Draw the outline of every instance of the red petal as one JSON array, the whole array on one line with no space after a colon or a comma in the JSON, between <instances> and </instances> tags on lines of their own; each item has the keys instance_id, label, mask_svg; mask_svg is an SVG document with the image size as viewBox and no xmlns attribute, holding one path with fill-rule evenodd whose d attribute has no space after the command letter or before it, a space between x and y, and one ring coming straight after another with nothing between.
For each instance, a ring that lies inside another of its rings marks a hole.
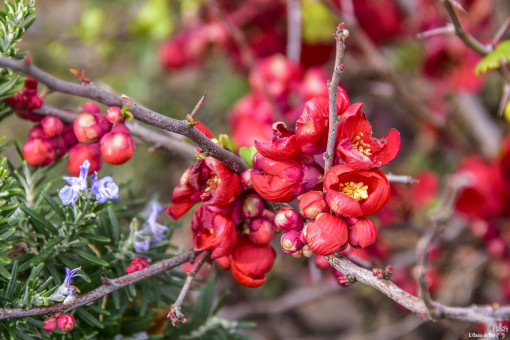
<instances>
[{"instance_id":1,"label":"red petal","mask_svg":"<svg viewBox=\"0 0 510 340\"><path fill-rule=\"evenodd\" d=\"M353 198L339 192L335 190L327 190L326 195L326 201L331 210L336 213L345 217L358 217L364 215L360 205L358 201Z\"/></svg>"},{"instance_id":2,"label":"red petal","mask_svg":"<svg viewBox=\"0 0 510 340\"><path fill-rule=\"evenodd\" d=\"M305 240L315 253L319 255L328 255L336 252L348 241L348 230L347 225L344 220L330 214L324 213L318 215L315 221L307 224L303 230L302 234L303 234Z\"/></svg>"},{"instance_id":3,"label":"red petal","mask_svg":"<svg viewBox=\"0 0 510 340\"><path fill-rule=\"evenodd\" d=\"M270 201L277 202L290 202L298 195L293 192L299 183L286 181L286 179L281 177L267 174L252 174L252 184L257 193L265 199Z\"/></svg>"},{"instance_id":4,"label":"red petal","mask_svg":"<svg viewBox=\"0 0 510 340\"><path fill-rule=\"evenodd\" d=\"M381 167L385 165L394 159L400 150L401 147L400 134L396 129L390 129L386 135L382 138L378 139L374 139L381 147L378 151L374 152L372 158L377 167Z\"/></svg>"},{"instance_id":5,"label":"red petal","mask_svg":"<svg viewBox=\"0 0 510 340\"><path fill-rule=\"evenodd\" d=\"M264 275L253 277L247 275L240 271L236 264L232 262L230 267L232 272L233 277L240 283L247 287L254 288L258 287L264 284L267 280L266 276Z\"/></svg>"},{"instance_id":6,"label":"red petal","mask_svg":"<svg viewBox=\"0 0 510 340\"><path fill-rule=\"evenodd\" d=\"M323 97L318 97L310 100L305 103L304 109L302 114L297 121L296 126L297 143L301 146L301 151L305 153L313 153L325 147L327 142L329 124L328 99Z\"/></svg>"}]
</instances>

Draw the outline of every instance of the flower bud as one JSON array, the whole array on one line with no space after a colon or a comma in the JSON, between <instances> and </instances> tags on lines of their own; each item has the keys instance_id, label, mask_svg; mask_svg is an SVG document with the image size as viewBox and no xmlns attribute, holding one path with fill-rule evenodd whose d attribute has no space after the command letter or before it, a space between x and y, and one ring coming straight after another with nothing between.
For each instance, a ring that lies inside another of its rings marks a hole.
<instances>
[{"instance_id":1,"label":"flower bud","mask_svg":"<svg viewBox=\"0 0 510 340\"><path fill-rule=\"evenodd\" d=\"M128 161L132 156L134 152L135 148L135 144L130 134L128 134L121 132L116 131L105 134L101 139L100 144L101 153L105 161L111 164L119 165L124 163Z\"/></svg>"},{"instance_id":2,"label":"flower bud","mask_svg":"<svg viewBox=\"0 0 510 340\"><path fill-rule=\"evenodd\" d=\"M293 230L297 231L301 231L303 227L303 221L302 217L298 212L293 209L289 207L284 207L277 213L274 219L274 222L277 229L284 232Z\"/></svg>"},{"instance_id":3,"label":"flower bud","mask_svg":"<svg viewBox=\"0 0 510 340\"><path fill-rule=\"evenodd\" d=\"M83 112L90 113L101 113L101 110L98 104L94 102L88 102L84 104L83 103L82 110Z\"/></svg>"},{"instance_id":4,"label":"flower bud","mask_svg":"<svg viewBox=\"0 0 510 340\"><path fill-rule=\"evenodd\" d=\"M247 219L251 219L256 218L261 216L264 209L264 207L262 199L258 195L254 194L250 194L244 198L242 206L242 217Z\"/></svg>"},{"instance_id":5,"label":"flower bud","mask_svg":"<svg viewBox=\"0 0 510 340\"><path fill-rule=\"evenodd\" d=\"M248 169L242 173L240 177L242 185L244 189L252 189L253 187L251 179L252 169Z\"/></svg>"},{"instance_id":6,"label":"flower bud","mask_svg":"<svg viewBox=\"0 0 510 340\"><path fill-rule=\"evenodd\" d=\"M74 131L75 135L79 142L87 144L92 143L99 141L102 136L111 129L111 125L106 119L106 117L100 114L86 113L82 113L75 118L74 125Z\"/></svg>"},{"instance_id":7,"label":"flower bud","mask_svg":"<svg viewBox=\"0 0 510 340\"><path fill-rule=\"evenodd\" d=\"M53 116L47 116L42 119L40 123L43 129L45 137L51 138L56 136L61 135L64 129L64 124L60 118Z\"/></svg>"},{"instance_id":8,"label":"flower bud","mask_svg":"<svg viewBox=\"0 0 510 340\"><path fill-rule=\"evenodd\" d=\"M54 317L49 317L45 319L43 323L43 329L49 332L51 332L55 330L57 326L57 319Z\"/></svg>"},{"instance_id":9,"label":"flower bud","mask_svg":"<svg viewBox=\"0 0 510 340\"><path fill-rule=\"evenodd\" d=\"M52 144L55 151L55 159L59 159L64 156L67 150L65 142L63 138L59 135L54 137L49 140L51 144Z\"/></svg>"},{"instance_id":10,"label":"flower bud","mask_svg":"<svg viewBox=\"0 0 510 340\"><path fill-rule=\"evenodd\" d=\"M115 124L119 124L123 122L124 121L124 117L122 111L123 110L119 107L114 106L109 108L108 108L105 113L106 118L110 123Z\"/></svg>"},{"instance_id":11,"label":"flower bud","mask_svg":"<svg viewBox=\"0 0 510 340\"><path fill-rule=\"evenodd\" d=\"M308 258L312 257L314 253L313 249L308 245L305 244L302 249L303 256L307 257Z\"/></svg>"},{"instance_id":12,"label":"flower bud","mask_svg":"<svg viewBox=\"0 0 510 340\"><path fill-rule=\"evenodd\" d=\"M375 243L377 236L377 228L375 224L371 219L364 217L360 218L353 224L348 227L349 231L348 241L351 246L355 248L364 248L369 246Z\"/></svg>"},{"instance_id":13,"label":"flower bud","mask_svg":"<svg viewBox=\"0 0 510 340\"><path fill-rule=\"evenodd\" d=\"M275 232L274 224L269 220L265 218L258 218L250 222L249 228L250 228L249 238L252 243L256 245L261 246L269 244L272 240L274 238Z\"/></svg>"},{"instance_id":14,"label":"flower bud","mask_svg":"<svg viewBox=\"0 0 510 340\"><path fill-rule=\"evenodd\" d=\"M304 244L301 240L300 236L300 232L292 230L291 231L285 232L281 237L281 238L280 242L284 252L288 254L290 254L300 250L303 248Z\"/></svg>"},{"instance_id":15,"label":"flower bud","mask_svg":"<svg viewBox=\"0 0 510 340\"><path fill-rule=\"evenodd\" d=\"M307 224L302 230L302 234L306 242L317 255L327 255L332 254L340 250L341 247L347 242L348 236L348 232L347 225L344 220L333 215L325 213L318 214L315 221Z\"/></svg>"},{"instance_id":16,"label":"flower bud","mask_svg":"<svg viewBox=\"0 0 510 340\"><path fill-rule=\"evenodd\" d=\"M84 161L88 160L90 164L88 174L90 174L101 169L102 163L101 157L98 144L94 143L95 144L77 144L72 147L69 151L69 157L67 165L67 171L74 176L78 176L80 173L80 168Z\"/></svg>"},{"instance_id":17,"label":"flower bud","mask_svg":"<svg viewBox=\"0 0 510 340\"><path fill-rule=\"evenodd\" d=\"M310 191L302 195L298 196L298 202L301 214L305 217L311 219L315 219L318 214L328 212L329 209L325 200L323 192L319 191Z\"/></svg>"},{"instance_id":18,"label":"flower bud","mask_svg":"<svg viewBox=\"0 0 510 340\"><path fill-rule=\"evenodd\" d=\"M59 316L57 322L59 329L65 332L71 331L74 328L75 322L73 315L67 313Z\"/></svg>"},{"instance_id":19,"label":"flower bud","mask_svg":"<svg viewBox=\"0 0 510 340\"><path fill-rule=\"evenodd\" d=\"M42 127L40 124L33 126L32 128L29 132L29 138L38 138L45 137L43 128Z\"/></svg>"},{"instance_id":20,"label":"flower bud","mask_svg":"<svg viewBox=\"0 0 510 340\"><path fill-rule=\"evenodd\" d=\"M54 161L55 157L55 149L52 143L47 138L42 137L38 138L29 138L25 143L22 150L24 159L32 166L37 167L44 166L48 165Z\"/></svg>"}]
</instances>

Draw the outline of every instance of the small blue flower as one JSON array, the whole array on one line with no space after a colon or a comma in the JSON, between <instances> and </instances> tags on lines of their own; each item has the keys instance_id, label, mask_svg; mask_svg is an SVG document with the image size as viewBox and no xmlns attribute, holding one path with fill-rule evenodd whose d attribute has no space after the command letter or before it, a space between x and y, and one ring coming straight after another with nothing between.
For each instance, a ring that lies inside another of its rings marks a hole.
<instances>
[{"instance_id":1,"label":"small blue flower","mask_svg":"<svg viewBox=\"0 0 510 340\"><path fill-rule=\"evenodd\" d=\"M58 195L64 205L68 205L70 204L74 205L77 200L79 196L79 191L87 191L87 178L90 165L89 161L86 159L80 168L80 173L79 177L62 177L70 186L65 186L60 190Z\"/></svg>"},{"instance_id":2,"label":"small blue flower","mask_svg":"<svg viewBox=\"0 0 510 340\"><path fill-rule=\"evenodd\" d=\"M98 202L103 203L110 199L118 199L118 194L119 188L114 182L112 177L108 176L98 180L95 172L92 177L92 191L95 195Z\"/></svg>"},{"instance_id":3,"label":"small blue flower","mask_svg":"<svg viewBox=\"0 0 510 340\"><path fill-rule=\"evenodd\" d=\"M133 246L136 252L141 253L146 252L149 250L150 244L150 235L144 235L144 234L140 232L136 232L134 237Z\"/></svg>"},{"instance_id":4,"label":"small blue flower","mask_svg":"<svg viewBox=\"0 0 510 340\"><path fill-rule=\"evenodd\" d=\"M169 231L167 227L156 222L157 216L163 209L162 205L156 201L152 201L150 204L150 214L146 223L142 227L143 231L148 234L152 234L152 242L157 242L165 238L164 232Z\"/></svg>"},{"instance_id":5,"label":"small blue flower","mask_svg":"<svg viewBox=\"0 0 510 340\"><path fill-rule=\"evenodd\" d=\"M85 276L80 274L75 274L82 268L76 268L72 270L66 267L65 269L66 275L64 281L47 299L53 301L62 302L66 305L72 303L77 298L73 294L75 290L79 290L79 289L71 285L73 277L81 277L85 278Z\"/></svg>"}]
</instances>

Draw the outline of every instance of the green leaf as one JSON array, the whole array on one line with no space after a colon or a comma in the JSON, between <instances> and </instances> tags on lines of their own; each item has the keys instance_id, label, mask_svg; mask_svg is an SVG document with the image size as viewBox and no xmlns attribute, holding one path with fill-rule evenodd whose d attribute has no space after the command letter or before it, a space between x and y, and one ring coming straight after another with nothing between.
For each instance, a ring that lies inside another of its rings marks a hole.
<instances>
[{"instance_id":1,"label":"green leaf","mask_svg":"<svg viewBox=\"0 0 510 340\"><path fill-rule=\"evenodd\" d=\"M63 219L65 219L65 214L61 207L58 204L47 192L43 191L41 193L42 195L55 212Z\"/></svg>"},{"instance_id":2,"label":"green leaf","mask_svg":"<svg viewBox=\"0 0 510 340\"><path fill-rule=\"evenodd\" d=\"M254 156L257 152L256 148L253 146L249 148L247 147L242 147L239 149L239 153L240 155L250 168L253 168L253 158Z\"/></svg>"},{"instance_id":3,"label":"green leaf","mask_svg":"<svg viewBox=\"0 0 510 340\"><path fill-rule=\"evenodd\" d=\"M215 278L216 276L213 274L206 283L201 289L197 302L193 311L193 315L192 322L196 326L204 324L208 318L211 311L214 296Z\"/></svg>"},{"instance_id":4,"label":"green leaf","mask_svg":"<svg viewBox=\"0 0 510 340\"><path fill-rule=\"evenodd\" d=\"M12 277L8 270L2 265L0 265L0 275L7 279L8 280L12 279Z\"/></svg>"},{"instance_id":5,"label":"green leaf","mask_svg":"<svg viewBox=\"0 0 510 340\"><path fill-rule=\"evenodd\" d=\"M65 238L66 237L60 236L59 236L52 239L47 243L43 246L43 249L49 249L53 248L58 244L62 242Z\"/></svg>"},{"instance_id":6,"label":"green leaf","mask_svg":"<svg viewBox=\"0 0 510 340\"><path fill-rule=\"evenodd\" d=\"M103 243L110 243L111 241L112 240L108 237L101 235L97 235L86 233L87 234L82 234L83 237L89 240L95 241Z\"/></svg>"},{"instance_id":7,"label":"green leaf","mask_svg":"<svg viewBox=\"0 0 510 340\"><path fill-rule=\"evenodd\" d=\"M109 205L107 209L109 218L111 224L114 242L117 243L119 240L120 235L118 223L113 206Z\"/></svg>"},{"instance_id":8,"label":"green leaf","mask_svg":"<svg viewBox=\"0 0 510 340\"><path fill-rule=\"evenodd\" d=\"M34 227L42 227L47 230L56 235L58 235L58 231L50 222L43 218L40 214L28 207L23 203L20 206L21 210L27 214L31 218L31 222Z\"/></svg>"},{"instance_id":9,"label":"green leaf","mask_svg":"<svg viewBox=\"0 0 510 340\"><path fill-rule=\"evenodd\" d=\"M105 328L104 327L102 323L98 320L91 314L83 308L80 308L76 309L76 312L80 318L81 318L89 324L93 325L101 329Z\"/></svg>"},{"instance_id":10,"label":"green leaf","mask_svg":"<svg viewBox=\"0 0 510 340\"><path fill-rule=\"evenodd\" d=\"M109 265L109 263L95 255L89 253L85 251L79 249L73 248L72 250L75 254L88 261L94 264L106 267L110 266Z\"/></svg>"},{"instance_id":11,"label":"green leaf","mask_svg":"<svg viewBox=\"0 0 510 340\"><path fill-rule=\"evenodd\" d=\"M505 40L498 45L493 51L488 54L476 65L475 70L475 74L479 75L486 72L489 69L495 69L499 67L503 63L510 61L510 40Z\"/></svg>"}]
</instances>

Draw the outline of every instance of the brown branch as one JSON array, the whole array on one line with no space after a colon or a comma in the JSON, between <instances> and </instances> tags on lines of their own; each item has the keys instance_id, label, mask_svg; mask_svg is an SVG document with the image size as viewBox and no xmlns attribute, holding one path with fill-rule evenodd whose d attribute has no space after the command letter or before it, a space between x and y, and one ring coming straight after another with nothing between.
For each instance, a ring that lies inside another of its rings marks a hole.
<instances>
[{"instance_id":1,"label":"brown branch","mask_svg":"<svg viewBox=\"0 0 510 340\"><path fill-rule=\"evenodd\" d=\"M157 148L161 148L185 158L193 158L196 150L194 146L187 142L183 136L168 132L166 134L142 125L132 120L133 121L126 121L126 125L130 130L133 136L145 143L153 146ZM43 115L50 115L58 117L63 121L69 124L73 122L78 113L61 109L44 103L40 108L32 111L32 112Z\"/></svg>"},{"instance_id":2,"label":"brown branch","mask_svg":"<svg viewBox=\"0 0 510 340\"><path fill-rule=\"evenodd\" d=\"M130 105L130 111L137 120L156 127L183 135L190 139L196 146L200 147L204 154L215 158L235 172L239 174L248 169L248 167L242 159L231 152L222 148L214 143L200 131L187 123L185 120L178 120L168 117L146 108L140 105L123 100L116 96L94 87L90 86L77 84L59 79L29 63L12 59L4 56L0 56L0 65L25 74L30 76L49 87L50 90L91 99L108 106L117 106L122 107L125 105Z\"/></svg>"},{"instance_id":3,"label":"brown branch","mask_svg":"<svg viewBox=\"0 0 510 340\"><path fill-rule=\"evenodd\" d=\"M86 305L111 293L122 288L136 283L140 281L154 276L187 262L198 255L200 253L193 250L189 250L184 253L151 265L139 271L114 279L110 279L104 276L102 279L103 285L77 298L72 304L66 305L59 303L50 306L40 307L36 307L29 309L18 308L8 309L0 309L0 319L16 318L40 315L52 314L58 312L65 312Z\"/></svg>"},{"instance_id":4,"label":"brown branch","mask_svg":"<svg viewBox=\"0 0 510 340\"><path fill-rule=\"evenodd\" d=\"M492 43L489 45L485 45L480 42L465 30L454 8L453 0L443 0L443 3L454 26L457 36L469 47L480 55L485 56L490 53L494 49ZM510 84L510 73L504 65L500 65L498 70L505 82ZM497 37L500 33L500 29L496 34Z\"/></svg>"},{"instance_id":5,"label":"brown branch","mask_svg":"<svg viewBox=\"0 0 510 340\"><path fill-rule=\"evenodd\" d=\"M339 85L344 66L343 63L343 59L345 48L345 41L349 35L349 31L344 28L344 24L342 21L338 26L334 36L336 43L336 52L334 68L332 78L328 83L329 105L329 126L327 148L323 156L325 161L324 174L328 171L334 163L335 153L336 137L339 120L337 113L337 89Z\"/></svg>"},{"instance_id":6,"label":"brown branch","mask_svg":"<svg viewBox=\"0 0 510 340\"><path fill-rule=\"evenodd\" d=\"M337 270L359 282L372 287L376 289L397 303L414 313L422 315L428 315L428 310L423 300L404 291L389 280L379 279L370 271L357 266L339 254L333 254L325 257L332 266ZM510 315L510 306L488 305L474 305L467 307L456 307L443 305L433 301L433 305L439 318L458 320L474 323L485 323L507 319Z\"/></svg>"},{"instance_id":7,"label":"brown branch","mask_svg":"<svg viewBox=\"0 0 510 340\"><path fill-rule=\"evenodd\" d=\"M175 303L171 307L167 317L171 319L172 323L175 326L178 322L187 323L187 320L181 311L182 305L183 302L188 293L192 283L198 272L206 261L210 259L211 250L206 250L202 255L192 270L187 273L187 278Z\"/></svg>"}]
</instances>

